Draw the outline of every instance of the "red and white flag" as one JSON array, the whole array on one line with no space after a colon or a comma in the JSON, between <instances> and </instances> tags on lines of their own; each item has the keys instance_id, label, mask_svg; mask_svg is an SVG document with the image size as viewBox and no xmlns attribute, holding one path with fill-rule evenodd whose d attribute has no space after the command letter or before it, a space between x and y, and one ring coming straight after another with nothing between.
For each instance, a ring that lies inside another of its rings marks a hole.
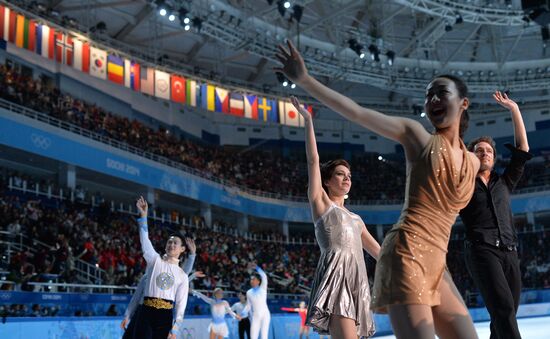
<instances>
[{"instance_id":1,"label":"red and white flag","mask_svg":"<svg viewBox=\"0 0 550 339\"><path fill-rule=\"evenodd\" d=\"M85 42L75 39L74 42L74 58L73 67L78 70L89 74L90 58L90 48L89 43Z\"/></svg>"}]
</instances>

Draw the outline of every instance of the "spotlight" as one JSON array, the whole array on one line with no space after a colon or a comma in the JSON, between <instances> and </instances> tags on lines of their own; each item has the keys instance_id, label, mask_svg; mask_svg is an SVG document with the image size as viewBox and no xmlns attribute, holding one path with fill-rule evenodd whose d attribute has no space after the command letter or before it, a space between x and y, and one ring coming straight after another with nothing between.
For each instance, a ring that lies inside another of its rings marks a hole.
<instances>
[{"instance_id":1,"label":"spotlight","mask_svg":"<svg viewBox=\"0 0 550 339\"><path fill-rule=\"evenodd\" d=\"M379 55L380 51L379 51L378 47L373 44L371 44L368 48L369 51L371 55L371 59L374 61L379 62L380 60Z\"/></svg>"},{"instance_id":2,"label":"spotlight","mask_svg":"<svg viewBox=\"0 0 550 339\"><path fill-rule=\"evenodd\" d=\"M189 11L186 8L182 7L178 10L178 16L181 24L189 24L190 20L188 16Z\"/></svg>"},{"instance_id":3,"label":"spotlight","mask_svg":"<svg viewBox=\"0 0 550 339\"><path fill-rule=\"evenodd\" d=\"M290 1L284 1L284 4L283 5L285 9L289 9L291 6Z\"/></svg>"},{"instance_id":4,"label":"spotlight","mask_svg":"<svg viewBox=\"0 0 550 339\"><path fill-rule=\"evenodd\" d=\"M390 50L386 53L388 64L389 66L393 66L395 57L395 52Z\"/></svg>"},{"instance_id":5,"label":"spotlight","mask_svg":"<svg viewBox=\"0 0 550 339\"><path fill-rule=\"evenodd\" d=\"M277 9L280 14L283 18L286 12L285 2L281 0L279 0L277 3Z\"/></svg>"},{"instance_id":6,"label":"spotlight","mask_svg":"<svg viewBox=\"0 0 550 339\"><path fill-rule=\"evenodd\" d=\"M293 11L292 16L298 23L300 22L303 14L303 7L299 5L294 5L293 7Z\"/></svg>"},{"instance_id":7,"label":"spotlight","mask_svg":"<svg viewBox=\"0 0 550 339\"><path fill-rule=\"evenodd\" d=\"M188 25L190 22L191 21L190 18L186 17L185 19L184 17L184 21L183 19L184 24Z\"/></svg>"},{"instance_id":8,"label":"spotlight","mask_svg":"<svg viewBox=\"0 0 550 339\"><path fill-rule=\"evenodd\" d=\"M420 115L420 117L424 118L426 115L425 111L424 113L423 111Z\"/></svg>"},{"instance_id":9,"label":"spotlight","mask_svg":"<svg viewBox=\"0 0 550 339\"><path fill-rule=\"evenodd\" d=\"M175 17L176 18L174 14L170 14L168 18L170 22L171 20L171 22L175 21Z\"/></svg>"},{"instance_id":10,"label":"spotlight","mask_svg":"<svg viewBox=\"0 0 550 339\"><path fill-rule=\"evenodd\" d=\"M161 8L159 11L159 13L161 16L165 16L167 14L167 10L165 8Z\"/></svg>"},{"instance_id":11,"label":"spotlight","mask_svg":"<svg viewBox=\"0 0 550 339\"><path fill-rule=\"evenodd\" d=\"M184 26L184 30L187 31L191 30L190 29L190 24L189 26L188 24Z\"/></svg>"},{"instance_id":12,"label":"spotlight","mask_svg":"<svg viewBox=\"0 0 550 339\"><path fill-rule=\"evenodd\" d=\"M365 55L364 54L362 50L363 50L363 46L357 42L357 40L352 38L348 40L349 48L355 52L360 58L364 58Z\"/></svg>"},{"instance_id":13,"label":"spotlight","mask_svg":"<svg viewBox=\"0 0 550 339\"><path fill-rule=\"evenodd\" d=\"M277 79L279 83L281 83L283 87L287 87L289 85L289 81L288 80L283 73L277 72L276 73Z\"/></svg>"},{"instance_id":14,"label":"spotlight","mask_svg":"<svg viewBox=\"0 0 550 339\"><path fill-rule=\"evenodd\" d=\"M290 89L295 89L296 88L296 84L292 83L290 87L292 88Z\"/></svg>"},{"instance_id":15,"label":"spotlight","mask_svg":"<svg viewBox=\"0 0 550 339\"><path fill-rule=\"evenodd\" d=\"M204 21L198 17L194 17L192 20L192 26L196 28L199 33L202 27L202 22Z\"/></svg>"},{"instance_id":16,"label":"spotlight","mask_svg":"<svg viewBox=\"0 0 550 339\"><path fill-rule=\"evenodd\" d=\"M383 156L379 155L378 158L379 161L382 161L383 160Z\"/></svg>"}]
</instances>

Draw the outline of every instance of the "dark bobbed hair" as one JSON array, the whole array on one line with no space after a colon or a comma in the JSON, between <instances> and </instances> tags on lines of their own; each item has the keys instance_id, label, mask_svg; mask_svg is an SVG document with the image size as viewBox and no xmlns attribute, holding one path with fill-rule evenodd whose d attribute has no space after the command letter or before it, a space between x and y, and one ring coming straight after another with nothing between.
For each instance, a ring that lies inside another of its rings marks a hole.
<instances>
[{"instance_id":1,"label":"dark bobbed hair","mask_svg":"<svg viewBox=\"0 0 550 339\"><path fill-rule=\"evenodd\" d=\"M334 159L336 160L332 160L325 163L320 166L321 175L322 187L328 195L329 191L325 184L325 181L327 181L331 179L337 166L341 166L340 165L344 166L350 170L351 170L349 163L346 160L342 159Z\"/></svg>"}]
</instances>

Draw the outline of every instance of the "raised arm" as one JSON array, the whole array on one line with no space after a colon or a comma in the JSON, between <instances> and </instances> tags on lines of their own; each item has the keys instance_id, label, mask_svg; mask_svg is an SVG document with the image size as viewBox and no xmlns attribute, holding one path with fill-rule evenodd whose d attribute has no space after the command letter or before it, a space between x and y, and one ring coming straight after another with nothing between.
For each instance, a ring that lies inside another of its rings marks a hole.
<instances>
[{"instance_id":1,"label":"raised arm","mask_svg":"<svg viewBox=\"0 0 550 339\"><path fill-rule=\"evenodd\" d=\"M383 114L374 110L362 107L349 98L325 86L309 75L303 59L298 51L290 41L287 41L287 48L279 45L279 52L276 56L281 63L283 67L274 68L275 71L284 73L289 79L300 86L307 92L321 102L347 119L361 125L374 132L380 135L400 143L404 145L406 149L413 149L419 152L428 141L430 135L419 122L410 119L399 117L394 117Z\"/></svg>"},{"instance_id":2,"label":"raised arm","mask_svg":"<svg viewBox=\"0 0 550 339\"><path fill-rule=\"evenodd\" d=\"M184 272L189 275L193 268L194 263L196 258L196 246L193 239L189 238L185 238L185 242L187 247L189 251L189 255L181 266Z\"/></svg>"},{"instance_id":3,"label":"raised arm","mask_svg":"<svg viewBox=\"0 0 550 339\"><path fill-rule=\"evenodd\" d=\"M361 238L363 249L369 253L374 259L378 260L380 251L380 245L367 229L366 225L363 222L363 227L361 235Z\"/></svg>"},{"instance_id":4,"label":"raised arm","mask_svg":"<svg viewBox=\"0 0 550 339\"><path fill-rule=\"evenodd\" d=\"M216 302L213 299L208 297L202 293L193 289L191 291L193 296L197 297L202 300L208 304L212 305Z\"/></svg>"},{"instance_id":5,"label":"raised arm","mask_svg":"<svg viewBox=\"0 0 550 339\"><path fill-rule=\"evenodd\" d=\"M306 154L308 169L308 197L313 214L314 221L318 219L327 209L330 205L330 199L322 187L322 183L319 159L313 122L311 115L307 110L305 110L296 97L292 96L291 101L298 111L303 116L305 123L305 138Z\"/></svg>"},{"instance_id":6,"label":"raised arm","mask_svg":"<svg viewBox=\"0 0 550 339\"><path fill-rule=\"evenodd\" d=\"M509 99L506 93L501 93L500 91L496 91L493 95L494 99L502 106L510 111L514 128L515 146L519 149L527 153L529 150L528 140L526 130L520 109L516 102L511 99Z\"/></svg>"},{"instance_id":7,"label":"raised arm","mask_svg":"<svg viewBox=\"0 0 550 339\"><path fill-rule=\"evenodd\" d=\"M265 290L267 291L268 287L268 278L266 273L258 266L256 266L255 271L260 275L261 279L261 283L260 287Z\"/></svg>"},{"instance_id":8,"label":"raised arm","mask_svg":"<svg viewBox=\"0 0 550 339\"><path fill-rule=\"evenodd\" d=\"M138 220L140 236L140 240L144 258L148 264L154 262L160 255L155 251L153 246L149 238L147 220L148 205L144 198L140 197L136 203L140 216Z\"/></svg>"},{"instance_id":9,"label":"raised arm","mask_svg":"<svg viewBox=\"0 0 550 339\"><path fill-rule=\"evenodd\" d=\"M169 335L168 339L176 339L176 337L179 332L182 325L183 319L188 297L189 285L188 277L185 274L183 277L183 281L178 287L176 292L175 303L175 309L174 320L172 328Z\"/></svg>"}]
</instances>

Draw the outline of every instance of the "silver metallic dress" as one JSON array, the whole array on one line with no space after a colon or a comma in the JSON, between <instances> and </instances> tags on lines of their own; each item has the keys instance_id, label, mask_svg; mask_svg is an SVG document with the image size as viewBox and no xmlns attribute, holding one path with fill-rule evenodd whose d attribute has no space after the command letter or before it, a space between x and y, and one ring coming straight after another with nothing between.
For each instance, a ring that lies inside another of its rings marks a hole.
<instances>
[{"instance_id":1,"label":"silver metallic dress","mask_svg":"<svg viewBox=\"0 0 550 339\"><path fill-rule=\"evenodd\" d=\"M358 337L369 337L374 334L375 328L370 305L371 299L361 239L363 224L359 216L332 203L328 210L315 223L315 235L321 251L321 255L317 266L309 303L306 324L321 334L328 334L330 315L338 315L356 320Z\"/></svg>"}]
</instances>

